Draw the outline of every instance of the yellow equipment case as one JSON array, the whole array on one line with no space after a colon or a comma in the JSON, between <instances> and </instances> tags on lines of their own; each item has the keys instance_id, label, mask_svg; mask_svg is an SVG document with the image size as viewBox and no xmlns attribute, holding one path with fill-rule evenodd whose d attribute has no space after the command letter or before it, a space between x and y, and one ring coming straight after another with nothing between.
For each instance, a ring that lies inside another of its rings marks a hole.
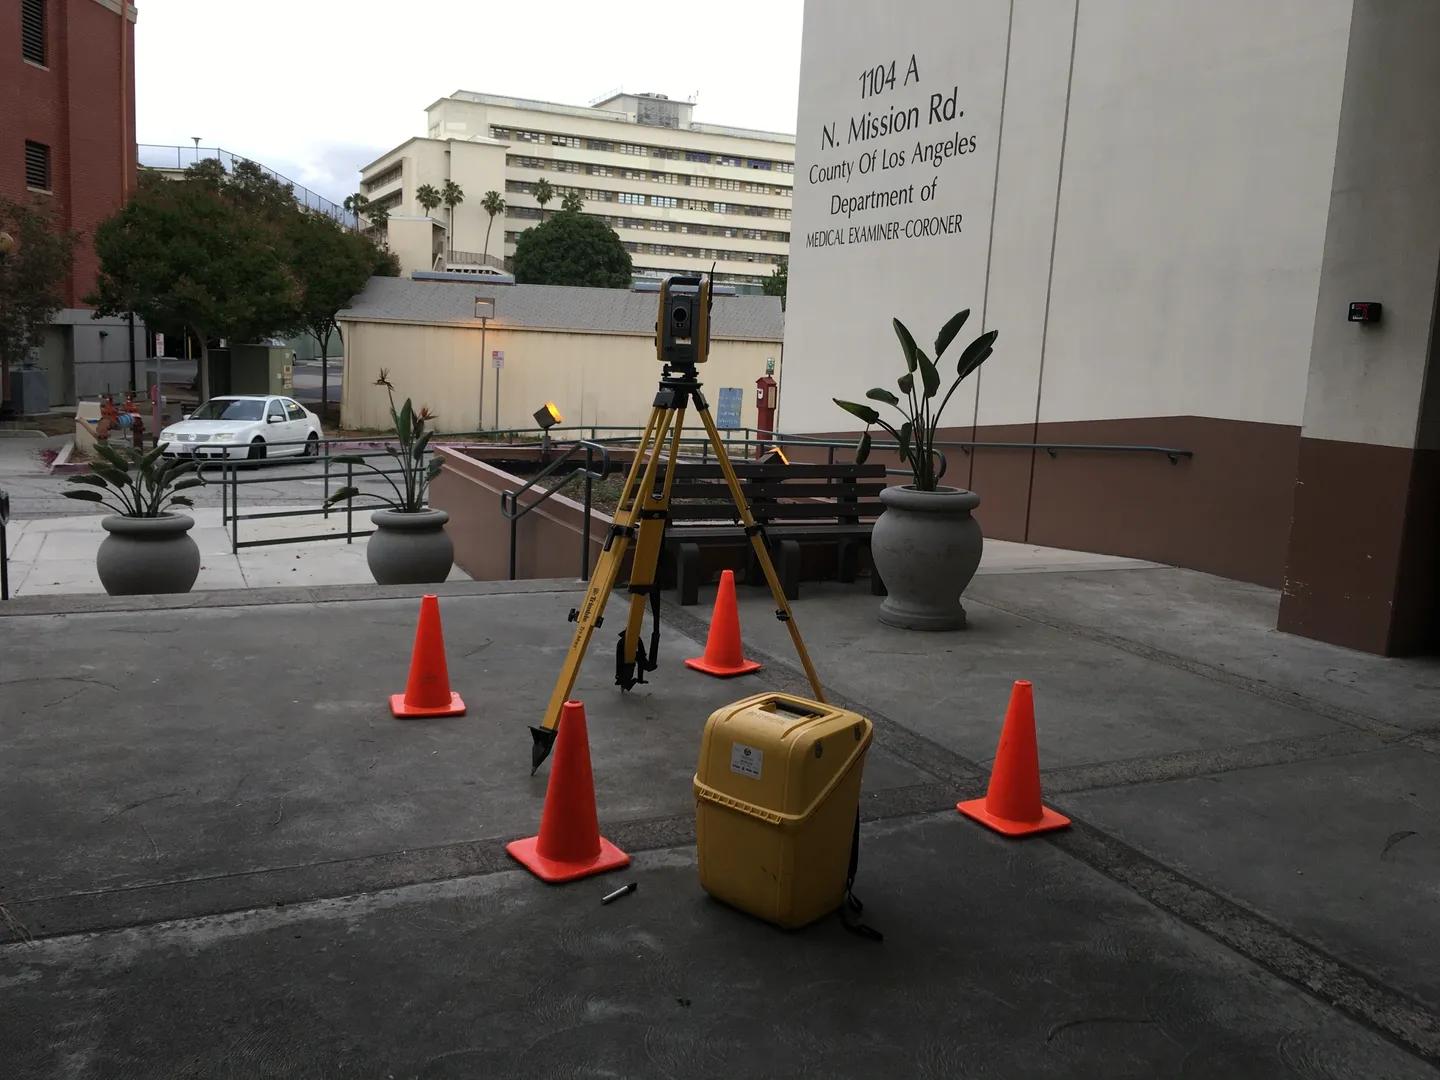
<instances>
[{"instance_id":1,"label":"yellow equipment case","mask_svg":"<svg viewBox=\"0 0 1440 1080\"><path fill-rule=\"evenodd\" d=\"M712 897L783 928L798 928L838 909L845 901L865 755L873 739L873 724L858 714L787 694L771 692L754 696L716 710L706 724L694 787L697 804L697 844L700 884Z\"/></svg>"}]
</instances>

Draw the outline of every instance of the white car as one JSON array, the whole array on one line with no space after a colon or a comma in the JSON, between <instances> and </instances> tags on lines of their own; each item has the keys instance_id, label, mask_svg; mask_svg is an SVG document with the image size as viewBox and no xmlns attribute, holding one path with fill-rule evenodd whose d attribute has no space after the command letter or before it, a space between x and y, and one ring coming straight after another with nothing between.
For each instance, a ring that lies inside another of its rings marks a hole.
<instances>
[{"instance_id":1,"label":"white car","mask_svg":"<svg viewBox=\"0 0 1440 1080\"><path fill-rule=\"evenodd\" d=\"M162 429L159 441L166 444L165 457L223 458L256 460L284 456L314 456L318 454L323 433L320 418L289 397L260 395L233 395L211 398L179 422Z\"/></svg>"}]
</instances>

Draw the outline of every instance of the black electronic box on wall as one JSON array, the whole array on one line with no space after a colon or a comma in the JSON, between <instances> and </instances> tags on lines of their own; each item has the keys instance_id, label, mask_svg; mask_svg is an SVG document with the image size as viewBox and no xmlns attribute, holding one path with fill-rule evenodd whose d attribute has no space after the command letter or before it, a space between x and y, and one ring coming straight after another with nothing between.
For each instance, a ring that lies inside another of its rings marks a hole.
<instances>
[{"instance_id":1,"label":"black electronic box on wall","mask_svg":"<svg viewBox=\"0 0 1440 1080\"><path fill-rule=\"evenodd\" d=\"M1375 323L1380 322L1382 311L1382 304L1378 302L1351 302L1349 306L1348 322Z\"/></svg>"}]
</instances>

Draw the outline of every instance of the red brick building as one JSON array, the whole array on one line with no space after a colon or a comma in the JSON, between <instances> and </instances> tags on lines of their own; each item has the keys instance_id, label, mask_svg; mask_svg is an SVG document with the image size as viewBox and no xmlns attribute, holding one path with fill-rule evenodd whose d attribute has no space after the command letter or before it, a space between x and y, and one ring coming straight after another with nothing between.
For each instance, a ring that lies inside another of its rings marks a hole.
<instances>
[{"instance_id":1,"label":"red brick building","mask_svg":"<svg viewBox=\"0 0 1440 1080\"><path fill-rule=\"evenodd\" d=\"M81 233L72 275L65 289L67 308L55 316L55 327L41 351L50 373L51 403L73 402L77 396L129 386L129 350L124 322L93 319L81 300L93 286L98 265L90 242L95 227L123 204L136 180L134 47L136 8L132 0L8 0L0 5L0 171L0 195L21 200L35 194L52 203L58 223ZM134 342L143 361L143 340Z\"/></svg>"}]
</instances>

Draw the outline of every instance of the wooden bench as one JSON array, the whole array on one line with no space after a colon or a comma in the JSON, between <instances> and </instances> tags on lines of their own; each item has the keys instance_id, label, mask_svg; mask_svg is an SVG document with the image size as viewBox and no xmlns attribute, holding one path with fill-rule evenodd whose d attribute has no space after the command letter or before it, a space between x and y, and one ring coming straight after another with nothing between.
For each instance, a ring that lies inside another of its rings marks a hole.
<instances>
[{"instance_id":1,"label":"wooden bench","mask_svg":"<svg viewBox=\"0 0 1440 1080\"><path fill-rule=\"evenodd\" d=\"M884 464L794 464L735 461L733 465L757 524L763 525L768 549L788 600L798 599L801 573L801 544L833 541L837 547L836 577L850 583L856 579L860 554L869 544L873 521L885 509L878 496L887 483ZM718 464L681 463L677 466L664 545L674 567L673 579L682 605L696 605L702 569L700 554L702 547L750 545ZM748 551L745 580L753 585L765 583L752 548ZM883 584L872 574L872 591L883 596Z\"/></svg>"}]
</instances>

